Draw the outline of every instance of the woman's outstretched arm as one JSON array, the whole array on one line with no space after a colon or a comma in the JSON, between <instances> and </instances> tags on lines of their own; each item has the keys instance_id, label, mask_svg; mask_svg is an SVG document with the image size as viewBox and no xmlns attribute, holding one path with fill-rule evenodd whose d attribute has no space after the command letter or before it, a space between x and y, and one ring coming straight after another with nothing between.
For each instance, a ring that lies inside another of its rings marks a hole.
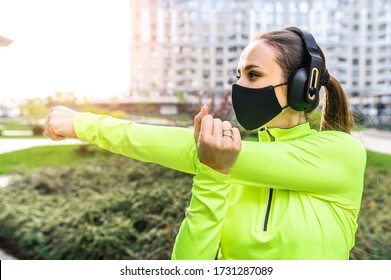
<instances>
[{"instance_id":1,"label":"woman's outstretched arm","mask_svg":"<svg viewBox=\"0 0 391 280\"><path fill-rule=\"evenodd\" d=\"M77 138L83 141L97 145L100 147L122 155L142 161L156 163L177 170L188 173L195 174L195 166L197 159L197 153L193 135L193 130L185 128L144 125L125 120L118 119L108 116L89 113L81 113L62 106L58 106L51 109L46 121L45 128L45 134L55 141L67 138Z\"/></svg>"}]
</instances>

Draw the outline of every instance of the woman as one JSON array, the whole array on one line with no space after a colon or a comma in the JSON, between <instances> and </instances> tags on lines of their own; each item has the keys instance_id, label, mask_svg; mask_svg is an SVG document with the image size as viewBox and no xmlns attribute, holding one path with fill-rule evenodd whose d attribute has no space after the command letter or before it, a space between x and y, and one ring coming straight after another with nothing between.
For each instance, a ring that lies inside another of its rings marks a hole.
<instances>
[{"instance_id":1,"label":"woman","mask_svg":"<svg viewBox=\"0 0 391 280\"><path fill-rule=\"evenodd\" d=\"M283 30L258 35L242 53L238 69L238 83L233 85L232 98L233 106L239 123L248 130L259 128L259 142L241 141L237 128L232 128L231 124L211 117L205 105L195 119L194 135L189 129L141 125L104 116L76 112L62 107L52 109L47 121L45 131L53 140L60 140L66 137L76 137L112 151L140 160L157 163L178 170L194 174L193 196L175 243L172 258L179 259L347 259L353 246L363 187L363 177L366 160L365 150L359 141L348 134L353 124L346 97L337 80L329 76L322 51L318 47L311 34L296 28L288 28ZM311 129L305 114L318 106L320 85L325 87L321 127L319 132Z\"/></svg>"}]
</instances>

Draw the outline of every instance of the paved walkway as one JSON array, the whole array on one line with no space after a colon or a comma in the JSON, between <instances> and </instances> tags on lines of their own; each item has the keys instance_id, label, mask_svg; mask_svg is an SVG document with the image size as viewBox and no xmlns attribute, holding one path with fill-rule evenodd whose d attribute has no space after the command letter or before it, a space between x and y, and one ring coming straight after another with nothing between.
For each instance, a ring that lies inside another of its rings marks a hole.
<instances>
[{"instance_id":1,"label":"paved walkway","mask_svg":"<svg viewBox=\"0 0 391 280\"><path fill-rule=\"evenodd\" d=\"M4 252L4 251L0 249L0 260L15 260L17 259L8 254Z\"/></svg>"},{"instance_id":2,"label":"paved walkway","mask_svg":"<svg viewBox=\"0 0 391 280\"><path fill-rule=\"evenodd\" d=\"M368 150L385 154L390 154L391 156L391 131L381 131L370 129L367 130L358 132L353 132L352 135L358 138L363 144L366 148Z\"/></svg>"},{"instance_id":3,"label":"paved walkway","mask_svg":"<svg viewBox=\"0 0 391 280\"><path fill-rule=\"evenodd\" d=\"M13 152L11 151L21 150L37 146L59 145L63 145L78 144L83 143L79 140L75 139L68 139L61 141L52 141L51 139L47 138L0 138L0 154L4 153Z\"/></svg>"}]
</instances>

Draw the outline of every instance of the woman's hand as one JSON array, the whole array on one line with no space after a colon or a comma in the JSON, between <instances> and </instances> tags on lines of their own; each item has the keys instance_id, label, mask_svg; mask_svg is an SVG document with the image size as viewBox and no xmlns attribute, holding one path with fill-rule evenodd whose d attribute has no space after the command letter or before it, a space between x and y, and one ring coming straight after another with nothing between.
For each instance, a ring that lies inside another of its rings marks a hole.
<instances>
[{"instance_id":1,"label":"woman's hand","mask_svg":"<svg viewBox=\"0 0 391 280\"><path fill-rule=\"evenodd\" d=\"M45 134L51 138L51 139L56 141L65 139L68 137L77 138L77 136L73 125L74 119L78 112L62 106L56 106L51 109L46 121L45 126Z\"/></svg>"},{"instance_id":2,"label":"woman's hand","mask_svg":"<svg viewBox=\"0 0 391 280\"><path fill-rule=\"evenodd\" d=\"M233 128L230 122L226 121L222 121L209 115L208 107L204 105L199 113L194 117L194 135L196 143L200 161L204 164L219 172L228 174L229 170L236 160L241 150L241 138L239 130L237 128Z\"/></svg>"}]
</instances>

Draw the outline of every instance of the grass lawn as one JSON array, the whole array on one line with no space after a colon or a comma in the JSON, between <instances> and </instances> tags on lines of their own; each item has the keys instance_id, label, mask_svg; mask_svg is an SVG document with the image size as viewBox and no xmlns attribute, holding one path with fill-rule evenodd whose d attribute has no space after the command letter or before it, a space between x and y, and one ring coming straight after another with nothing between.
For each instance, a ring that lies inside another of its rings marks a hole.
<instances>
[{"instance_id":1,"label":"grass lawn","mask_svg":"<svg viewBox=\"0 0 391 280\"><path fill-rule=\"evenodd\" d=\"M0 139L5 139L10 138L15 139L13 138L24 139L36 139L34 138L41 139L39 138L43 139L47 139L48 137L44 135L0 135Z\"/></svg>"},{"instance_id":2,"label":"grass lawn","mask_svg":"<svg viewBox=\"0 0 391 280\"><path fill-rule=\"evenodd\" d=\"M112 154L93 145L89 145L86 151L82 150L83 145L60 145L58 146L47 146L37 147L1 154L0 155L0 174L12 173L18 169L23 168L32 169L42 167L55 166L70 165L93 157L98 153L104 154L108 156Z\"/></svg>"},{"instance_id":3,"label":"grass lawn","mask_svg":"<svg viewBox=\"0 0 391 280\"><path fill-rule=\"evenodd\" d=\"M387 169L391 172L391 155L381 154L375 152L367 151L367 167L370 167Z\"/></svg>"},{"instance_id":4,"label":"grass lawn","mask_svg":"<svg viewBox=\"0 0 391 280\"><path fill-rule=\"evenodd\" d=\"M7 130L31 130L31 128L27 123L25 120L19 119L0 119L0 129Z\"/></svg>"}]
</instances>

